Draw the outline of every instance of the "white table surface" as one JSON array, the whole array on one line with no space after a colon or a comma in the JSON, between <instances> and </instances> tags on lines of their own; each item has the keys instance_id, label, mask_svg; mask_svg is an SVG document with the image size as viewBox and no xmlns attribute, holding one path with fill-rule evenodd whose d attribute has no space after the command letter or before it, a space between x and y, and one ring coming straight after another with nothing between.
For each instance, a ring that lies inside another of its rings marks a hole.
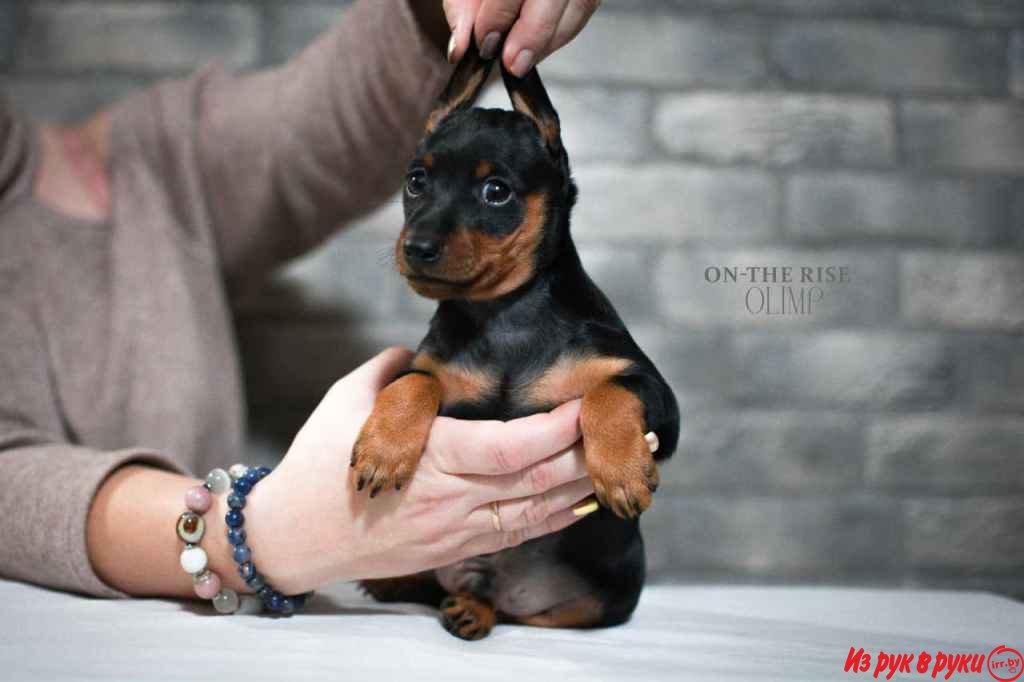
<instances>
[{"instance_id":1,"label":"white table surface","mask_svg":"<svg viewBox=\"0 0 1024 682\"><path fill-rule=\"evenodd\" d=\"M694 680L871 680L870 673L854 676L842 671L850 646L890 652L948 651L986 653L1001 643L1024 650L1024 604L991 594L963 592L776 587L649 586L630 624L606 630L576 631L500 626L484 641L463 643L442 630L432 609L413 605L377 605L346 584L319 593L302 614L290 619L213 615L205 604L158 600L103 601L69 595L0 580L0 680L217 680L223 682L254 682L260 680L386 680L562 682L581 680L679 681ZM932 679L915 673L892 679ZM985 673L969 679L991 679Z\"/></svg>"}]
</instances>

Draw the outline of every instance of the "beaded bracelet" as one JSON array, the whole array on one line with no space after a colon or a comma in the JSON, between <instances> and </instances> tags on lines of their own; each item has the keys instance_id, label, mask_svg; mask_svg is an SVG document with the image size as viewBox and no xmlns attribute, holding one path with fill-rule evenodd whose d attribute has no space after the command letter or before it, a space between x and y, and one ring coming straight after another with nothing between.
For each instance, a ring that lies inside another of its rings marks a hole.
<instances>
[{"instance_id":1,"label":"beaded bracelet","mask_svg":"<svg viewBox=\"0 0 1024 682\"><path fill-rule=\"evenodd\" d=\"M309 593L288 598L269 586L256 570L251 560L251 549L245 544L244 517L240 511L245 505L245 497L257 483L272 471L267 467L251 468L236 463L227 471L217 468L208 474L203 484L189 489L185 495L186 511L180 516L176 527L178 536L186 545L180 559L181 567L193 577L195 593L201 598L211 599L215 609L221 614L246 613L259 613L265 607L275 612L289 615L304 604ZM231 589L223 586L220 577L208 568L208 555L198 544L205 533L205 522L202 516L212 505L212 494L223 494L230 487L234 490L228 500L230 510L226 516L228 539L233 549L233 557L239 565L239 574L259 596L241 595Z\"/></svg>"}]
</instances>

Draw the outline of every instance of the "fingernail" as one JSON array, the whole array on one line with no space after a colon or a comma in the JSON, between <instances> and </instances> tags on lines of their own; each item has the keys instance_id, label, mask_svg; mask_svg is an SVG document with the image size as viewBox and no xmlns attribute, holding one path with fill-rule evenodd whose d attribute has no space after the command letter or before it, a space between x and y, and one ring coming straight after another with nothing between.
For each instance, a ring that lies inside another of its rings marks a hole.
<instances>
[{"instance_id":1,"label":"fingernail","mask_svg":"<svg viewBox=\"0 0 1024 682\"><path fill-rule=\"evenodd\" d=\"M456 33L453 31L448 44L447 51L447 59L449 63L452 63L452 57L457 43L456 40Z\"/></svg>"},{"instance_id":2,"label":"fingernail","mask_svg":"<svg viewBox=\"0 0 1024 682\"><path fill-rule=\"evenodd\" d=\"M583 517L598 510L599 506L597 501L593 497L589 497L572 508L573 514L577 517Z\"/></svg>"},{"instance_id":3,"label":"fingernail","mask_svg":"<svg viewBox=\"0 0 1024 682\"><path fill-rule=\"evenodd\" d=\"M645 439L648 445L651 452L653 453L657 451L660 445L658 437L655 432L650 432L645 435Z\"/></svg>"},{"instance_id":4,"label":"fingernail","mask_svg":"<svg viewBox=\"0 0 1024 682\"><path fill-rule=\"evenodd\" d=\"M480 46L480 54L483 59L488 60L495 58L494 57L501 38L500 32L493 31L485 37Z\"/></svg>"},{"instance_id":5,"label":"fingernail","mask_svg":"<svg viewBox=\"0 0 1024 682\"><path fill-rule=\"evenodd\" d=\"M510 70L513 74L519 78L524 77L529 71L533 65L534 54L532 50L524 49L516 57Z\"/></svg>"}]
</instances>

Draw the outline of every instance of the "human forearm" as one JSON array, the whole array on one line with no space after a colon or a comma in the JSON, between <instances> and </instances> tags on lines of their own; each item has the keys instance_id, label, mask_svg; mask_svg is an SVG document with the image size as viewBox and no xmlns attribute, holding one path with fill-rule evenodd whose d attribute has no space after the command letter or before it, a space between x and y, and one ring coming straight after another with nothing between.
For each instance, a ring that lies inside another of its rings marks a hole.
<instances>
[{"instance_id":1,"label":"human forearm","mask_svg":"<svg viewBox=\"0 0 1024 682\"><path fill-rule=\"evenodd\" d=\"M185 490L201 482L192 478L141 465L127 465L113 472L104 482L98 491L89 512L87 522L87 539L89 558L96 573L110 586L134 596L194 597L192 578L181 569L179 559L183 547L174 530L176 521L185 508L183 501ZM213 506L203 517L207 528L200 544L209 557L210 569L219 575L223 585L239 592L249 591L239 576L231 558L224 520L227 509L225 496L213 496Z\"/></svg>"}]
</instances>

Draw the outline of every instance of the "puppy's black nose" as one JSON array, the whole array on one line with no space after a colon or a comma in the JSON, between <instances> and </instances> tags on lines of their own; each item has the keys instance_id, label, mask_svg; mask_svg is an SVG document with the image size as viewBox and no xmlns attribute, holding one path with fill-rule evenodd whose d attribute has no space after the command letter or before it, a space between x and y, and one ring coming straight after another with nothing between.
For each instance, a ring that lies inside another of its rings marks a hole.
<instances>
[{"instance_id":1,"label":"puppy's black nose","mask_svg":"<svg viewBox=\"0 0 1024 682\"><path fill-rule=\"evenodd\" d=\"M410 262L422 264L429 264L438 261L440 258L443 245L440 240L432 238L410 237L405 240L403 246L403 250L406 257Z\"/></svg>"}]
</instances>

